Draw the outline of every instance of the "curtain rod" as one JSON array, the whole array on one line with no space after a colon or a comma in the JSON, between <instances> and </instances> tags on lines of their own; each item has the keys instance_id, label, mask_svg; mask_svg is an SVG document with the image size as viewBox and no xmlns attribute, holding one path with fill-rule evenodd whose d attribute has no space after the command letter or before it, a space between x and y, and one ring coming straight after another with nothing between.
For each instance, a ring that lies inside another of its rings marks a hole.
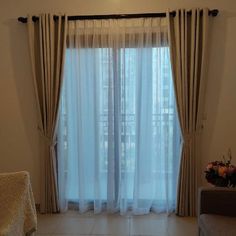
<instances>
[{"instance_id":1,"label":"curtain rod","mask_svg":"<svg viewBox=\"0 0 236 236\"><path fill-rule=\"evenodd\" d=\"M164 13L150 13L132 14L120 14L102 15L82 15L72 16L68 16L68 20L70 21L77 20L90 20L95 19L93 20L100 19L113 19L132 18L136 18L155 17L166 17L166 13L162 12ZM219 10L217 9L212 9L214 10L209 10L209 15L213 16L214 17L218 15ZM19 16L18 21L23 23L27 23L27 17L20 17ZM35 22L40 18L36 16L32 16L32 20ZM174 11L170 12L171 15L174 16L176 15L176 11ZM58 19L58 16L54 15L54 20ZM189 14L192 14L190 13L192 12L188 11Z\"/></svg>"}]
</instances>

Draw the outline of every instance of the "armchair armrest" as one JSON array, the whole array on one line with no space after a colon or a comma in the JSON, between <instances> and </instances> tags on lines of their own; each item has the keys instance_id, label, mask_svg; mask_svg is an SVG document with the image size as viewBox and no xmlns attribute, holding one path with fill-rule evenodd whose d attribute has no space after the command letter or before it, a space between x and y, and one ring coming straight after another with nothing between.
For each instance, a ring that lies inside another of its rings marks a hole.
<instances>
[{"instance_id":1,"label":"armchair armrest","mask_svg":"<svg viewBox=\"0 0 236 236\"><path fill-rule=\"evenodd\" d=\"M234 188L214 187L204 187L199 189L199 198L198 196L199 204L198 202L199 209L198 214L214 214L228 216L236 216L236 189Z\"/></svg>"},{"instance_id":2,"label":"armchair armrest","mask_svg":"<svg viewBox=\"0 0 236 236\"><path fill-rule=\"evenodd\" d=\"M37 218L34 200L32 191L31 186L29 173L25 171L9 173L0 173L0 235L32 235L33 232L36 231L37 225Z\"/></svg>"}]
</instances>

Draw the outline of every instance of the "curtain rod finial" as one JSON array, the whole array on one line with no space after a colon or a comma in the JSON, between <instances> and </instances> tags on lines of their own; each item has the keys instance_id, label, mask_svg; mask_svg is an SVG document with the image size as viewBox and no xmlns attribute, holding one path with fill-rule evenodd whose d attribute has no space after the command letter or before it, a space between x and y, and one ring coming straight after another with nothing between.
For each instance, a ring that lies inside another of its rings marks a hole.
<instances>
[{"instance_id":1,"label":"curtain rod finial","mask_svg":"<svg viewBox=\"0 0 236 236\"><path fill-rule=\"evenodd\" d=\"M23 23L27 23L27 18L23 17L18 17L18 21Z\"/></svg>"},{"instance_id":2,"label":"curtain rod finial","mask_svg":"<svg viewBox=\"0 0 236 236\"><path fill-rule=\"evenodd\" d=\"M211 10L212 17L213 16L217 16L219 12L219 10L218 9L215 9Z\"/></svg>"}]
</instances>

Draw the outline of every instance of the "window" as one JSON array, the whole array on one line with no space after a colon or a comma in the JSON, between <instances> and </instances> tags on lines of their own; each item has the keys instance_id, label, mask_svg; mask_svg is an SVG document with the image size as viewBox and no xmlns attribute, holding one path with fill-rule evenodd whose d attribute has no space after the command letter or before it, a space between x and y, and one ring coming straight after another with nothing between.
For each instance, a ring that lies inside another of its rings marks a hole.
<instances>
[{"instance_id":1,"label":"window","mask_svg":"<svg viewBox=\"0 0 236 236\"><path fill-rule=\"evenodd\" d=\"M59 172L62 176L67 200L78 203L81 211L87 210L91 206L99 212L105 206L111 210L119 210L124 213L131 209L137 214L148 213L151 208L161 211L174 208L175 202L176 179L178 170L179 142L180 135L175 105L174 93L171 78L171 70L168 45L150 44L138 46L132 40L132 35L126 33L127 38L123 46L99 47L88 47L84 46L68 48L66 53L65 74L65 80L62 93L58 140ZM128 39L132 42L127 46Z\"/></svg>"}]
</instances>

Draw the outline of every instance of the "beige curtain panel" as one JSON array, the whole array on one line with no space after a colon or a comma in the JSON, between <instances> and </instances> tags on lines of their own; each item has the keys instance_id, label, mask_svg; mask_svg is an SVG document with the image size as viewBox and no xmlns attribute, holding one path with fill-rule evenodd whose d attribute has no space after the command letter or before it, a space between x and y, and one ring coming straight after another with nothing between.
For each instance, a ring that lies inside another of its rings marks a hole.
<instances>
[{"instance_id":1,"label":"beige curtain panel","mask_svg":"<svg viewBox=\"0 0 236 236\"><path fill-rule=\"evenodd\" d=\"M176 16L174 17L167 13L169 27L170 53L171 53L172 69L175 91L178 114L183 137L183 146L181 156L177 204L176 214L183 216L196 216L197 179L197 171L201 171L197 167L197 157L196 152L198 148L200 148L197 141L199 132L201 128L201 117L202 102L204 87L204 75L206 60L206 53L208 21L208 9L192 9L191 14L187 14L186 10L176 10Z\"/></svg>"},{"instance_id":2,"label":"beige curtain panel","mask_svg":"<svg viewBox=\"0 0 236 236\"><path fill-rule=\"evenodd\" d=\"M41 196L40 209L42 213L51 213L59 211L58 196L56 161L56 154L55 150L56 138L55 132L56 128L58 112L60 93L62 83L64 59L66 44L66 38L67 16L62 19L62 15L56 20L53 19L53 15L48 14L44 14L39 16L39 21L33 23L31 15L28 18L28 33L33 76L34 81L36 98L38 107L39 130L44 143L44 152L42 157L41 186Z\"/></svg>"}]
</instances>

